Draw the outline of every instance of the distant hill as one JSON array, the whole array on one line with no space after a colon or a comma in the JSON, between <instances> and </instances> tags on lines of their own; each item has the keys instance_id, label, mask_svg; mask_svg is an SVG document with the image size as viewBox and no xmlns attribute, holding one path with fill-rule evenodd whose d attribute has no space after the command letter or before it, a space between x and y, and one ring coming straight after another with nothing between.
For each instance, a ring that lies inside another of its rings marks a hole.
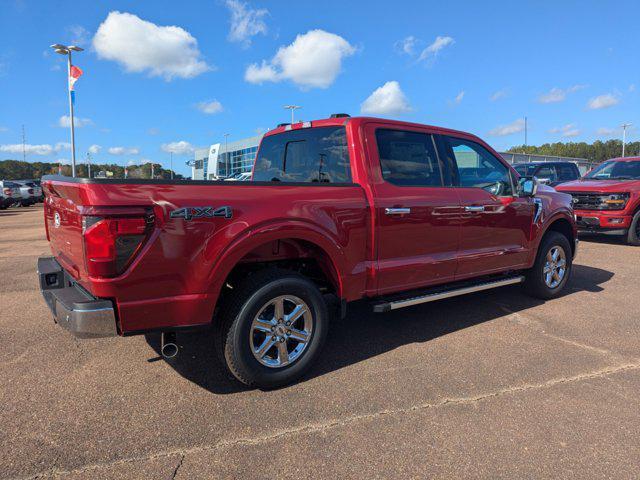
<instances>
[{"instance_id":1,"label":"distant hill","mask_svg":"<svg viewBox=\"0 0 640 480\"><path fill-rule=\"evenodd\" d=\"M4 160L0 162L0 179L8 180L29 179L39 179L41 176L51 174L58 174L58 164L45 162L27 162L16 160ZM124 178L124 171L125 167L113 164L91 164L91 171L93 177L100 171L113 172L113 178ZM128 178L150 178L151 174L151 164L140 165L128 166ZM160 164L154 164L154 178L171 179L171 171L163 168ZM87 164L76 164L76 173L78 177L88 177ZM62 175L71 176L71 166L67 165L62 165ZM180 179L184 178L182 175L174 173L174 179Z\"/></svg>"},{"instance_id":2,"label":"distant hill","mask_svg":"<svg viewBox=\"0 0 640 480\"><path fill-rule=\"evenodd\" d=\"M509 149L508 152L558 156L565 157L584 158L598 162L598 163L611 158L621 157L622 151L622 140L609 140L605 142L598 140L590 144L583 142L567 142L547 143L540 146L515 146ZM640 155L640 142L633 142L625 144L625 156L635 156Z\"/></svg>"}]
</instances>

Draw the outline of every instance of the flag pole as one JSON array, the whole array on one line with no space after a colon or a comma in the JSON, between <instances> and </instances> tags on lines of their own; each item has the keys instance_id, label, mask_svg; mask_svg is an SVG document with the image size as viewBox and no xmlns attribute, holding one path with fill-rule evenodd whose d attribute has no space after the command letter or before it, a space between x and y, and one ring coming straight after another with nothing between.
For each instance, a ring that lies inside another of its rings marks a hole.
<instances>
[{"instance_id":1,"label":"flag pole","mask_svg":"<svg viewBox=\"0 0 640 480\"><path fill-rule=\"evenodd\" d=\"M76 177L76 169L75 146L74 117L74 110L72 93L71 89L71 85L69 83L68 88L68 94L70 114L70 120L71 142L72 164L72 177ZM68 53L68 82L70 82L71 74L71 51L69 48Z\"/></svg>"}]
</instances>

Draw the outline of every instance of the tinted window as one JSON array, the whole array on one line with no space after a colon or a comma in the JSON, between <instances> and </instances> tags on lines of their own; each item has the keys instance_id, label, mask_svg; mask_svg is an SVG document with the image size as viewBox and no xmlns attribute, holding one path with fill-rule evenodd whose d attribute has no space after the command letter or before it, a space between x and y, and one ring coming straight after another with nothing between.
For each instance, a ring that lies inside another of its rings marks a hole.
<instances>
[{"instance_id":1,"label":"tinted window","mask_svg":"<svg viewBox=\"0 0 640 480\"><path fill-rule=\"evenodd\" d=\"M556 181L556 173L555 168L552 164L548 166L542 166L536 171L535 176L539 179L545 179L551 181L551 182Z\"/></svg>"},{"instance_id":2,"label":"tinted window","mask_svg":"<svg viewBox=\"0 0 640 480\"><path fill-rule=\"evenodd\" d=\"M537 166L533 165L519 164L514 166L514 168L518 173L520 176L524 177L528 177L533 175Z\"/></svg>"},{"instance_id":3,"label":"tinted window","mask_svg":"<svg viewBox=\"0 0 640 480\"><path fill-rule=\"evenodd\" d=\"M342 183L351 182L351 175L345 129L344 127L319 127L293 130L264 138L259 149L253 175L253 181L313 182L330 183Z\"/></svg>"},{"instance_id":4,"label":"tinted window","mask_svg":"<svg viewBox=\"0 0 640 480\"><path fill-rule=\"evenodd\" d=\"M579 173L576 167L572 165L558 165L559 175L559 180L573 180L579 178Z\"/></svg>"},{"instance_id":5,"label":"tinted window","mask_svg":"<svg viewBox=\"0 0 640 480\"><path fill-rule=\"evenodd\" d=\"M458 185L464 187L471 187L482 188L495 195L502 196L513 195L513 189L509 167L506 166L485 148L481 145L471 141L454 137L444 136L444 142L448 157L453 161L458 173Z\"/></svg>"},{"instance_id":6,"label":"tinted window","mask_svg":"<svg viewBox=\"0 0 640 480\"><path fill-rule=\"evenodd\" d=\"M431 135L415 132L380 129L376 131L376 136L382 176L387 182L398 185L413 186L442 186L442 176L440 166Z\"/></svg>"}]
</instances>

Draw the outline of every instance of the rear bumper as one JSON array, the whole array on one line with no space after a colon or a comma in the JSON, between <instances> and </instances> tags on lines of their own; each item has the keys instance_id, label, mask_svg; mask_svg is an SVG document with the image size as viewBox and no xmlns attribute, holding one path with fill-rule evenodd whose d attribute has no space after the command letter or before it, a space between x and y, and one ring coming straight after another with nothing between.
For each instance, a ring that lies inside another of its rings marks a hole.
<instances>
[{"instance_id":1,"label":"rear bumper","mask_svg":"<svg viewBox=\"0 0 640 480\"><path fill-rule=\"evenodd\" d=\"M53 257L40 257L38 261L38 270L41 292L53 316L56 323L76 336L82 338L92 338L118 336L114 307L110 300L96 299L74 282Z\"/></svg>"}]
</instances>

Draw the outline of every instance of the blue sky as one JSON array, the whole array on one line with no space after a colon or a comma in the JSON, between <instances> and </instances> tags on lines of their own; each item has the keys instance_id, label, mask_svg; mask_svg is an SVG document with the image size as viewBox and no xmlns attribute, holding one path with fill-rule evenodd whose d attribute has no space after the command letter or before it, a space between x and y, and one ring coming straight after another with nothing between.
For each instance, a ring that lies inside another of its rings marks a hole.
<instances>
[{"instance_id":1,"label":"blue sky","mask_svg":"<svg viewBox=\"0 0 640 480\"><path fill-rule=\"evenodd\" d=\"M21 158L21 127L25 125L29 161L69 159L69 133L61 117L68 114L65 59L49 50L49 44L77 42L86 49L73 62L85 71L76 85L76 116L83 125L76 129L77 156L82 159L93 144L94 161L124 164L152 160L168 165L170 150L178 171L188 173L183 161L192 157L192 149L221 141L225 132L231 140L251 136L290 118L281 106L292 103L303 105L297 117L308 120L326 117L332 112L362 113L457 128L478 134L499 150L524 142L522 118L528 116L530 145L554 141L587 141L620 137L619 125L628 121L640 126L640 3L636 1L501 1L489 2L364 1L280 2L227 0L187 1L36 2L0 0L0 158ZM632 128L629 139L638 140L637 131Z\"/></svg>"}]
</instances>

